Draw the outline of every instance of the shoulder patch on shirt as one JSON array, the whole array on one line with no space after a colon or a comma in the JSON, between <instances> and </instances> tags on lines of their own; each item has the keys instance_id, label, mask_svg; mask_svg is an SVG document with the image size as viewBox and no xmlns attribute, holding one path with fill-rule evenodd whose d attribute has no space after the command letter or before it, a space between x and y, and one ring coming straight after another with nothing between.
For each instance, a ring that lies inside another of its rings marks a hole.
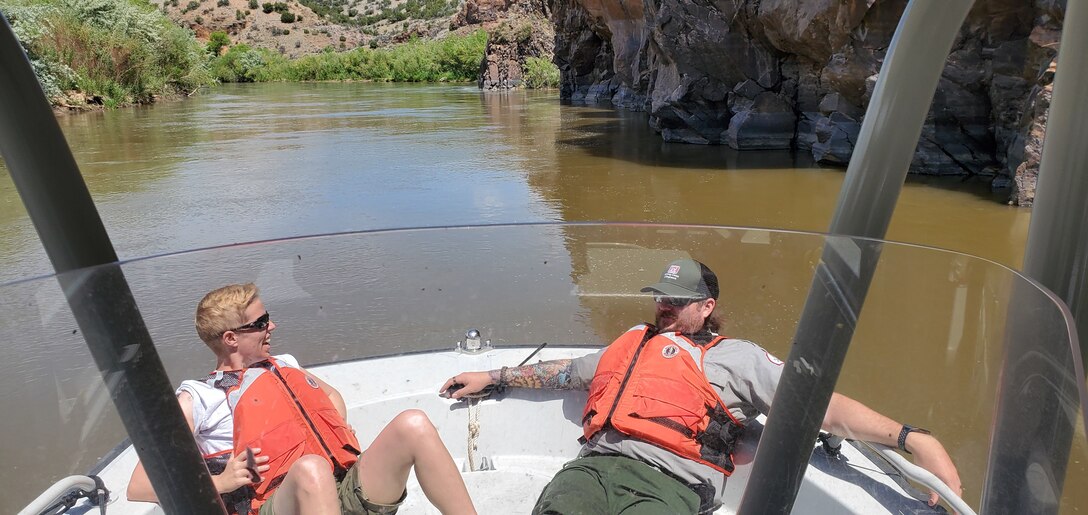
<instances>
[{"instance_id":1,"label":"shoulder patch on shirt","mask_svg":"<svg viewBox=\"0 0 1088 515\"><path fill-rule=\"evenodd\" d=\"M309 376L305 376L306 381L311 387L315 389L319 388L319 386L315 380L311 377Z\"/></svg>"},{"instance_id":2,"label":"shoulder patch on shirt","mask_svg":"<svg viewBox=\"0 0 1088 515\"><path fill-rule=\"evenodd\" d=\"M665 358L670 359L674 357L679 354L680 350L678 346L674 344L666 345L662 350L662 356Z\"/></svg>"},{"instance_id":3,"label":"shoulder patch on shirt","mask_svg":"<svg viewBox=\"0 0 1088 515\"><path fill-rule=\"evenodd\" d=\"M776 357L765 351L765 354L768 360L773 364L779 366L783 366L784 362Z\"/></svg>"}]
</instances>

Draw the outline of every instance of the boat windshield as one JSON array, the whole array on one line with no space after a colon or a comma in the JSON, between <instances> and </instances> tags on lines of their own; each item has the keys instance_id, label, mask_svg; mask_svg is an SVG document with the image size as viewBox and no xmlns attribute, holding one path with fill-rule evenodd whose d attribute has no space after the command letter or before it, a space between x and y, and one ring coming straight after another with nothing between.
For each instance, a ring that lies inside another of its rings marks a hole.
<instances>
[{"instance_id":1,"label":"boat windshield","mask_svg":"<svg viewBox=\"0 0 1088 515\"><path fill-rule=\"evenodd\" d=\"M998 406L1023 392L1052 392L1055 419L1026 421L1020 440L1055 438L1053 427L1066 427L1072 438L1064 484L1088 485L1088 452L1083 424L1084 382L1071 318L1061 302L1018 272L984 259L932 248L818 234L735 227L626 224L533 224L379 231L296 238L207 249L129 261L121 266L173 385L209 374L215 357L194 333L195 304L210 290L229 283L254 282L277 328L271 340L273 354L289 353L307 366L391 356L419 355L421 367L428 351L451 351L472 327L494 346L604 346L632 325L653 319L653 301L639 289L658 280L664 265L675 258L691 257L704 262L720 276L722 334L756 342L778 357L786 358L822 247L831 242L844 248L882 245L881 260L836 389L895 419L932 430L947 447L963 478L965 500L977 510L989 467L1001 465L1002 446L991 446ZM127 437L56 276L4 284L0 293L0 341L6 342L8 368L0 377L0 482L7 492L0 497L0 512L15 513L60 477L94 471ZM1088 510L1088 490L1068 487L1057 492L1035 472L1003 473L997 488L1049 490L1064 514ZM1004 366L1033 360L1041 370L1018 385L1001 385ZM1030 350L1010 356L1005 351L1027 340ZM358 377L357 381L381 383L392 377ZM525 419L524 434L531 436L535 424ZM420 387L437 389L441 381Z\"/></svg>"}]
</instances>

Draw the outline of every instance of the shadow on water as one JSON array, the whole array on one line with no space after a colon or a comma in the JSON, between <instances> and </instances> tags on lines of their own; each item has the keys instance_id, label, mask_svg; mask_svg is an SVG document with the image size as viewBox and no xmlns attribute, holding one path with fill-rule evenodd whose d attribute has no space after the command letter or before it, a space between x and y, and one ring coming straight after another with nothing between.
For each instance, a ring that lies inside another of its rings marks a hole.
<instances>
[{"instance_id":1,"label":"shadow on water","mask_svg":"<svg viewBox=\"0 0 1088 515\"><path fill-rule=\"evenodd\" d=\"M625 111L615 110L607 110L603 111L582 111L577 114L579 118L589 119L596 118L601 119L616 120L620 119L623 112ZM560 104L568 108L577 109L580 107L596 107L594 106L572 104L567 101L561 101Z\"/></svg>"},{"instance_id":2,"label":"shadow on water","mask_svg":"<svg viewBox=\"0 0 1088 515\"><path fill-rule=\"evenodd\" d=\"M602 106L572 105L566 108L574 113L572 132L575 136L561 139L558 143L579 149L591 156L625 161L647 166L717 170L742 169L817 168L815 161L807 154L793 151L771 150L767 151L757 150L739 151L724 145L702 145L663 141L659 133L650 127L647 113L618 110L601 111Z\"/></svg>"},{"instance_id":3,"label":"shadow on water","mask_svg":"<svg viewBox=\"0 0 1088 515\"><path fill-rule=\"evenodd\" d=\"M578 149L594 157L622 160L646 166L713 170L748 169L825 169L846 171L846 166L816 162L808 152L801 150L736 150L726 145L707 145L667 142L651 127L647 113L615 109L607 104L580 104L565 101L561 103L574 114L574 137L561 138L559 143ZM909 174L905 184L934 188L954 192L969 194L979 199L1006 205L1011 190L1007 188L992 188L993 177L974 175L931 175Z\"/></svg>"},{"instance_id":4,"label":"shadow on water","mask_svg":"<svg viewBox=\"0 0 1088 515\"><path fill-rule=\"evenodd\" d=\"M1008 204L1012 188L993 188L994 177L974 175L957 175L951 176L947 175L941 176L929 175L909 174L906 179L906 185L911 185L934 188L971 195L981 200L989 201L999 204Z\"/></svg>"}]
</instances>

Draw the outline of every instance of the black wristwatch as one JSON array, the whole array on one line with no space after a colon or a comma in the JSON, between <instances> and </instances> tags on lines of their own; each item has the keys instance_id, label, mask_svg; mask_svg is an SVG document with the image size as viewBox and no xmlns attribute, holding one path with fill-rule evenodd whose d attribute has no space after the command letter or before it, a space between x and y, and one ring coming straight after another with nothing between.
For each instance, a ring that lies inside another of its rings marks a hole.
<instances>
[{"instance_id":1,"label":"black wristwatch","mask_svg":"<svg viewBox=\"0 0 1088 515\"><path fill-rule=\"evenodd\" d=\"M903 451L912 454L905 447L907 435L912 432L916 432L924 434L931 434L929 430L904 424L898 437L898 448Z\"/></svg>"}]
</instances>

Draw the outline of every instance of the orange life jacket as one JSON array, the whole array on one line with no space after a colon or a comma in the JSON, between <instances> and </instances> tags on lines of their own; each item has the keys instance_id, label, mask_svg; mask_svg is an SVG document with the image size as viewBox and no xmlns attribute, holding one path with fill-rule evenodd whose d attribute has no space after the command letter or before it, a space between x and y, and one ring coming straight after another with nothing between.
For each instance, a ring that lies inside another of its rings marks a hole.
<instances>
[{"instance_id":1,"label":"orange life jacket","mask_svg":"<svg viewBox=\"0 0 1088 515\"><path fill-rule=\"evenodd\" d=\"M338 481L342 480L347 471L357 460L360 453L357 439L319 384L302 371L274 358L253 364L241 372L240 383L227 389L227 399L233 415L235 455L244 454L247 448L261 448L261 455L269 456L269 468L255 486L255 498L250 511L255 514L283 480L291 465L302 456L312 454L323 456L330 464Z\"/></svg>"},{"instance_id":2,"label":"orange life jacket","mask_svg":"<svg viewBox=\"0 0 1088 515\"><path fill-rule=\"evenodd\" d=\"M591 383L588 400L583 415L584 438L590 439L598 432L609 427L629 436L661 447L678 455L710 466L729 476L734 469L732 453L743 427L722 404L719 396L707 380L703 370L704 353L725 338L716 335L708 344L698 345L687 337L674 333L657 334L653 325L645 324L633 328L613 342L602 355Z\"/></svg>"}]
</instances>

